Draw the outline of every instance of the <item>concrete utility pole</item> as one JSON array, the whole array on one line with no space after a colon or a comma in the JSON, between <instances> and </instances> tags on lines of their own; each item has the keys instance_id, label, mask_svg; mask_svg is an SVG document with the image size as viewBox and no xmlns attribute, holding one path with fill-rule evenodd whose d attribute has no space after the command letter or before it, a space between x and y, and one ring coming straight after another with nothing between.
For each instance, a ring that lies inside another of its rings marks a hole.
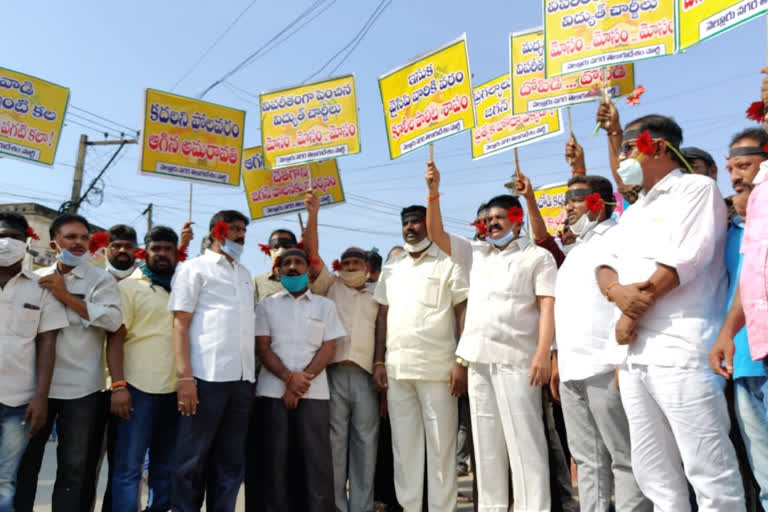
<instances>
[{"instance_id":1,"label":"concrete utility pole","mask_svg":"<svg viewBox=\"0 0 768 512\"><path fill-rule=\"evenodd\" d=\"M148 233L152 230L153 224L153 204L149 203L147 207L142 213L142 215L146 215L147 217L147 227L146 232Z\"/></svg>"},{"instance_id":2,"label":"concrete utility pole","mask_svg":"<svg viewBox=\"0 0 768 512\"><path fill-rule=\"evenodd\" d=\"M137 140L133 139L94 141L89 141L86 134L81 134L79 143L78 152L74 173L71 197L67 210L71 214L76 214L79 208L79 204L81 200L81 193L85 160L87 148L89 146L116 145L133 144L137 144Z\"/></svg>"}]
</instances>

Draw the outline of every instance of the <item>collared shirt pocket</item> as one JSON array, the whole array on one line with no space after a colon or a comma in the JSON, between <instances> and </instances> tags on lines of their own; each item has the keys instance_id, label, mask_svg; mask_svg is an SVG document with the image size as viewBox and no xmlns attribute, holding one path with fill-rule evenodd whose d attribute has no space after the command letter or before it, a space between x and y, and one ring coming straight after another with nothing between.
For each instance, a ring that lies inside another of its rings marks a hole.
<instances>
[{"instance_id":1,"label":"collared shirt pocket","mask_svg":"<svg viewBox=\"0 0 768 512\"><path fill-rule=\"evenodd\" d=\"M440 279L437 277L427 277L424 285L421 291L421 296L420 301L425 307L436 308L439 302L440 288Z\"/></svg>"},{"instance_id":2,"label":"collared shirt pocket","mask_svg":"<svg viewBox=\"0 0 768 512\"><path fill-rule=\"evenodd\" d=\"M13 331L18 335L25 338L33 338L37 333L37 329L39 324L41 312L40 307L32 304L24 303L15 313L12 322Z\"/></svg>"},{"instance_id":3,"label":"collared shirt pocket","mask_svg":"<svg viewBox=\"0 0 768 512\"><path fill-rule=\"evenodd\" d=\"M308 339L309 345L313 351L319 350L323 342L324 326L324 321L320 318L310 317L308 321Z\"/></svg>"}]
</instances>

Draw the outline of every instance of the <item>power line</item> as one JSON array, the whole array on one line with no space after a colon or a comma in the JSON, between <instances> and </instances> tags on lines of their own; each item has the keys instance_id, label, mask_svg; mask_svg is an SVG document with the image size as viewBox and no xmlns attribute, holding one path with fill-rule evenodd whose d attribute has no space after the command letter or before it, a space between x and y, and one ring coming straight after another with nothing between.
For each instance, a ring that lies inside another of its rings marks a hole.
<instances>
[{"instance_id":1,"label":"power line","mask_svg":"<svg viewBox=\"0 0 768 512\"><path fill-rule=\"evenodd\" d=\"M375 15L375 16L364 30L358 39L343 58L337 64L329 73L329 76L332 76L336 71L351 55L354 51L359 45L365 37L369 31L387 7L391 4L391 0Z\"/></svg>"},{"instance_id":2,"label":"power line","mask_svg":"<svg viewBox=\"0 0 768 512\"><path fill-rule=\"evenodd\" d=\"M74 116L78 119L82 120L83 122L87 122L91 124L105 129L109 131L111 135L115 136L124 135L124 133L119 131L114 131L114 128L88 118L78 114L74 112L67 112L66 117Z\"/></svg>"},{"instance_id":3,"label":"power line","mask_svg":"<svg viewBox=\"0 0 768 512\"><path fill-rule=\"evenodd\" d=\"M79 111L97 118L110 123L118 127L126 129L132 132L137 132L136 127L132 128L130 127L100 115L89 111L75 105L71 105L71 108L75 109Z\"/></svg>"},{"instance_id":4,"label":"power line","mask_svg":"<svg viewBox=\"0 0 768 512\"><path fill-rule=\"evenodd\" d=\"M198 97L203 98L207 93L252 62L258 56L275 41L303 19L309 15L322 4L328 0L317 0L276 34L272 38L232 69L205 89Z\"/></svg>"},{"instance_id":5,"label":"power line","mask_svg":"<svg viewBox=\"0 0 768 512\"><path fill-rule=\"evenodd\" d=\"M227 27L214 41L182 76L174 84L171 89L172 93L179 84L191 74L204 59L221 41L234 27L243 16L256 4L256 0L253 0L243 9Z\"/></svg>"}]
</instances>

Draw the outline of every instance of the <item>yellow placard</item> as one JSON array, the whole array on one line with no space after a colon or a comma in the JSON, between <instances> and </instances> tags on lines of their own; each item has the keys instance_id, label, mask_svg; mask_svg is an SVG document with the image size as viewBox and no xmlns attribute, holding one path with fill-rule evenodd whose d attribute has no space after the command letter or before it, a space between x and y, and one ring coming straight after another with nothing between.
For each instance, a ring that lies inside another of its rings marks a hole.
<instances>
[{"instance_id":1,"label":"yellow placard","mask_svg":"<svg viewBox=\"0 0 768 512\"><path fill-rule=\"evenodd\" d=\"M560 110L539 111L515 115L511 110L510 78L508 74L504 74L475 88L473 92L474 107L476 112L477 126L471 130L472 148L472 157L476 159L558 135L562 132Z\"/></svg>"},{"instance_id":2,"label":"yellow placard","mask_svg":"<svg viewBox=\"0 0 768 512\"><path fill-rule=\"evenodd\" d=\"M474 110L472 106L472 88L465 35L423 56L417 58L380 77L379 87L382 100L390 154L392 159L451 135L473 128L475 124Z\"/></svg>"},{"instance_id":3,"label":"yellow placard","mask_svg":"<svg viewBox=\"0 0 768 512\"><path fill-rule=\"evenodd\" d=\"M264 93L260 95L262 144L264 148L264 161L266 168L279 168L328 159L360 152L360 142L354 76L348 75L311 84Z\"/></svg>"},{"instance_id":4,"label":"yellow placard","mask_svg":"<svg viewBox=\"0 0 768 512\"><path fill-rule=\"evenodd\" d=\"M195 99L147 88L145 92L144 117L139 170L141 174L160 176L192 181L239 186L245 112Z\"/></svg>"},{"instance_id":5,"label":"yellow placard","mask_svg":"<svg viewBox=\"0 0 768 512\"><path fill-rule=\"evenodd\" d=\"M635 87L634 64L620 64L547 78L545 74L544 35L541 27L523 32L510 35L510 45L512 88L512 107L514 114L553 108L560 108L590 101L602 97L604 86L611 97L618 97L632 93ZM607 77L607 82L604 81L604 73Z\"/></svg>"},{"instance_id":6,"label":"yellow placard","mask_svg":"<svg viewBox=\"0 0 768 512\"><path fill-rule=\"evenodd\" d=\"M45 165L53 165L69 98L69 89L35 77L0 67L0 154Z\"/></svg>"},{"instance_id":7,"label":"yellow placard","mask_svg":"<svg viewBox=\"0 0 768 512\"><path fill-rule=\"evenodd\" d=\"M568 186L564 183L558 183L537 188L534 192L538 208L543 218L547 228L548 233L553 236L560 232L566 219L565 202L565 196Z\"/></svg>"},{"instance_id":8,"label":"yellow placard","mask_svg":"<svg viewBox=\"0 0 768 512\"><path fill-rule=\"evenodd\" d=\"M716 36L749 20L768 12L768 0L676 0L677 9L679 48L683 50L706 39Z\"/></svg>"},{"instance_id":9,"label":"yellow placard","mask_svg":"<svg viewBox=\"0 0 768 512\"><path fill-rule=\"evenodd\" d=\"M242 173L245 191L251 217L253 220L304 210L304 195L308 187L310 176L312 180L312 188L318 196L321 207L345 202L345 198L338 167L335 159L310 163L292 167L268 170L264 168L264 160L261 146L244 149Z\"/></svg>"},{"instance_id":10,"label":"yellow placard","mask_svg":"<svg viewBox=\"0 0 768 512\"><path fill-rule=\"evenodd\" d=\"M598 2L591 0L543 0L544 9L545 69L547 77L637 61L675 53L675 0L606 0Z\"/></svg>"}]
</instances>

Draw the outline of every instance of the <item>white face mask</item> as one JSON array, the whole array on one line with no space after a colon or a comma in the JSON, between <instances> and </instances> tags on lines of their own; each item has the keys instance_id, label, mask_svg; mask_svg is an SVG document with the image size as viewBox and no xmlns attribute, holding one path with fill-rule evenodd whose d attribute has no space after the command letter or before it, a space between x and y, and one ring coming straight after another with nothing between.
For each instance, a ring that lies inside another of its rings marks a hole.
<instances>
[{"instance_id":1,"label":"white face mask","mask_svg":"<svg viewBox=\"0 0 768 512\"><path fill-rule=\"evenodd\" d=\"M70 267L74 268L83 263L88 261L91 255L88 251L79 256L72 253L69 250L61 248L58 244L56 244L60 251L56 256L56 259L64 265Z\"/></svg>"},{"instance_id":2,"label":"white face mask","mask_svg":"<svg viewBox=\"0 0 768 512\"><path fill-rule=\"evenodd\" d=\"M639 161L633 158L628 158L620 162L617 172L621 178L623 183L630 186L642 185L643 181L643 174L642 167Z\"/></svg>"},{"instance_id":3,"label":"white face mask","mask_svg":"<svg viewBox=\"0 0 768 512\"><path fill-rule=\"evenodd\" d=\"M244 245L233 241L228 239L226 239L222 245L221 243L221 250L226 254L234 260L238 262L244 250Z\"/></svg>"},{"instance_id":4,"label":"white face mask","mask_svg":"<svg viewBox=\"0 0 768 512\"><path fill-rule=\"evenodd\" d=\"M582 236L586 234L598 224L598 220L590 220L588 213L584 213L575 223L570 225L569 228L571 232L578 236Z\"/></svg>"},{"instance_id":5,"label":"white face mask","mask_svg":"<svg viewBox=\"0 0 768 512\"><path fill-rule=\"evenodd\" d=\"M416 244L412 244L406 243L404 245L404 249L409 253L418 253L423 251L427 249L431 243L430 239L425 237L424 239Z\"/></svg>"},{"instance_id":6,"label":"white face mask","mask_svg":"<svg viewBox=\"0 0 768 512\"><path fill-rule=\"evenodd\" d=\"M129 276L134 272L138 265L135 261L128 269L122 270L118 269L111 264L109 260L105 258L105 264L106 268L117 280L121 280Z\"/></svg>"},{"instance_id":7,"label":"white face mask","mask_svg":"<svg viewBox=\"0 0 768 512\"><path fill-rule=\"evenodd\" d=\"M10 237L0 238L0 267L8 267L18 262L23 259L26 251L26 243Z\"/></svg>"}]
</instances>

